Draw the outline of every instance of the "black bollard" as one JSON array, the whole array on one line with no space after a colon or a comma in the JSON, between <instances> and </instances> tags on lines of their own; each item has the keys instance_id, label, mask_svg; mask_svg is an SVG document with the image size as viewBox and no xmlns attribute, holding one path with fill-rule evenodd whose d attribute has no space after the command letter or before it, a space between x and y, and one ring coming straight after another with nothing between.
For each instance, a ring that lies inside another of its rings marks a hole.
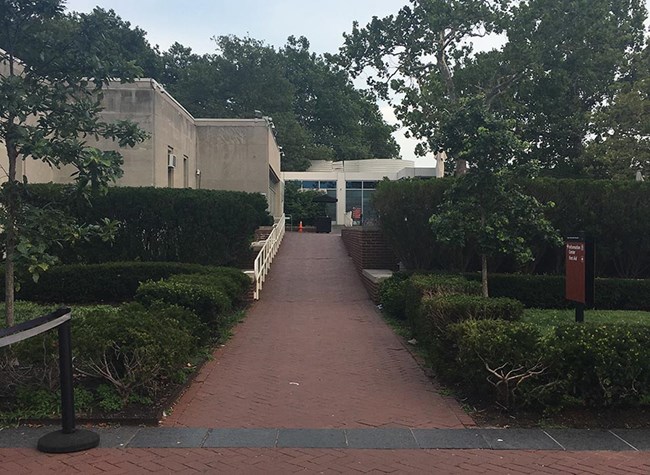
<instances>
[{"instance_id":1,"label":"black bollard","mask_svg":"<svg viewBox=\"0 0 650 475\"><path fill-rule=\"evenodd\" d=\"M74 398L73 383L72 360L71 329L71 322L67 320L58 326L59 350L59 360L61 395L62 430L49 433L39 439L37 446L38 450L48 453L67 453L90 449L98 446L100 438L98 434L88 430L75 428Z\"/></svg>"}]
</instances>

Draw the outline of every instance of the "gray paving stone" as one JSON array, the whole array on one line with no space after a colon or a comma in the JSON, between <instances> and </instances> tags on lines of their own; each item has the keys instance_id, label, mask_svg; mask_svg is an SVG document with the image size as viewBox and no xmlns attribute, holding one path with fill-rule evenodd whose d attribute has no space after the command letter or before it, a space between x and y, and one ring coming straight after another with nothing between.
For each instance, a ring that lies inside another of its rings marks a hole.
<instances>
[{"instance_id":1,"label":"gray paving stone","mask_svg":"<svg viewBox=\"0 0 650 475\"><path fill-rule=\"evenodd\" d=\"M188 428L140 428L127 445L130 448L191 448L200 447L208 434L208 429Z\"/></svg>"},{"instance_id":2,"label":"gray paving stone","mask_svg":"<svg viewBox=\"0 0 650 475\"><path fill-rule=\"evenodd\" d=\"M549 429L545 431L563 446L567 451L600 450L608 450L617 451L634 450L607 430L557 429Z\"/></svg>"},{"instance_id":3,"label":"gray paving stone","mask_svg":"<svg viewBox=\"0 0 650 475\"><path fill-rule=\"evenodd\" d=\"M480 429L478 431L488 444L490 448L499 450L504 449L508 450L515 449L554 450L563 450L557 444L540 429Z\"/></svg>"},{"instance_id":4,"label":"gray paving stone","mask_svg":"<svg viewBox=\"0 0 650 475\"><path fill-rule=\"evenodd\" d=\"M27 427L0 429L0 448L36 448L38 440L40 437L49 433L61 430L61 426L46 426L42 427Z\"/></svg>"},{"instance_id":5,"label":"gray paving stone","mask_svg":"<svg viewBox=\"0 0 650 475\"><path fill-rule=\"evenodd\" d=\"M477 430L467 429L413 429L413 434L417 442L419 448L426 449L486 449L490 446Z\"/></svg>"},{"instance_id":6,"label":"gray paving stone","mask_svg":"<svg viewBox=\"0 0 650 475\"><path fill-rule=\"evenodd\" d=\"M289 448L347 448L346 438L344 430L338 429L280 429L277 444L278 447Z\"/></svg>"},{"instance_id":7,"label":"gray paving stone","mask_svg":"<svg viewBox=\"0 0 650 475\"><path fill-rule=\"evenodd\" d=\"M209 433L207 438L203 444L204 448L235 448L239 447L260 448L274 448L278 437L278 429L212 429Z\"/></svg>"},{"instance_id":8,"label":"gray paving stone","mask_svg":"<svg viewBox=\"0 0 650 475\"><path fill-rule=\"evenodd\" d=\"M650 430L638 429L616 429L611 431L623 439L630 444L635 448L640 451L646 451L650 450Z\"/></svg>"},{"instance_id":9,"label":"gray paving stone","mask_svg":"<svg viewBox=\"0 0 650 475\"><path fill-rule=\"evenodd\" d=\"M100 436L100 448L122 448L127 446L140 429L139 427L127 426L121 427L97 428L90 428L88 429L97 432Z\"/></svg>"},{"instance_id":10,"label":"gray paving stone","mask_svg":"<svg viewBox=\"0 0 650 475\"><path fill-rule=\"evenodd\" d=\"M349 448L360 449L414 449L418 448L417 443L410 429L393 428L379 429L349 429L345 430Z\"/></svg>"}]
</instances>

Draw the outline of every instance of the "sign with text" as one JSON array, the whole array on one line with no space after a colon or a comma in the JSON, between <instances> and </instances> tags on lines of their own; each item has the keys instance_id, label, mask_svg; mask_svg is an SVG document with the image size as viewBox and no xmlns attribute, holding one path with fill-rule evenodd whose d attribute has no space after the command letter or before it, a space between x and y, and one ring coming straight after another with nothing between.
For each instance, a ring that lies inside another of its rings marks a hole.
<instances>
[{"instance_id":1,"label":"sign with text","mask_svg":"<svg viewBox=\"0 0 650 475\"><path fill-rule=\"evenodd\" d=\"M594 299L594 263L593 242L579 237L568 237L565 246L565 265L566 269L565 290L566 299L575 302L591 306Z\"/></svg>"}]
</instances>

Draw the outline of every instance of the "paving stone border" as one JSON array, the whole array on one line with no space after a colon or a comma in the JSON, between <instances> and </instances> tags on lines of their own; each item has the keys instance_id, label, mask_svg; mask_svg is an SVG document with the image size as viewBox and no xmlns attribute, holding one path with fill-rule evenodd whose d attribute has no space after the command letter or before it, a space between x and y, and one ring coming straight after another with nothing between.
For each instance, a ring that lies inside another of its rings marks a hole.
<instances>
[{"instance_id":1,"label":"paving stone border","mask_svg":"<svg viewBox=\"0 0 650 475\"><path fill-rule=\"evenodd\" d=\"M259 429L115 427L111 428L91 428L100 434L100 448L293 448L344 449L471 449L516 450L592 451L650 451L650 430L522 429L419 429L397 428L341 429ZM35 448L39 437L58 428L54 427L0 429L0 448Z\"/></svg>"}]
</instances>

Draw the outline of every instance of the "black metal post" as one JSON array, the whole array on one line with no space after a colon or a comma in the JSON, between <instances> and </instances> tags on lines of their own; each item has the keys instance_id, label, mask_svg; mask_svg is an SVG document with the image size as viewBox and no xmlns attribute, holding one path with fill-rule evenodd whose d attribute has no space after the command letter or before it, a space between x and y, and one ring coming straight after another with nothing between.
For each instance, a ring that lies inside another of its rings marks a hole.
<instances>
[{"instance_id":1,"label":"black metal post","mask_svg":"<svg viewBox=\"0 0 650 475\"><path fill-rule=\"evenodd\" d=\"M578 323L583 323L584 321L584 314L585 304L581 303L576 303L575 314L575 322Z\"/></svg>"},{"instance_id":2,"label":"black metal post","mask_svg":"<svg viewBox=\"0 0 650 475\"><path fill-rule=\"evenodd\" d=\"M71 324L69 319L58 327L59 345L59 357L61 400L62 430L63 434L70 434L75 432L74 396L73 385L72 360L71 337Z\"/></svg>"}]
</instances>

